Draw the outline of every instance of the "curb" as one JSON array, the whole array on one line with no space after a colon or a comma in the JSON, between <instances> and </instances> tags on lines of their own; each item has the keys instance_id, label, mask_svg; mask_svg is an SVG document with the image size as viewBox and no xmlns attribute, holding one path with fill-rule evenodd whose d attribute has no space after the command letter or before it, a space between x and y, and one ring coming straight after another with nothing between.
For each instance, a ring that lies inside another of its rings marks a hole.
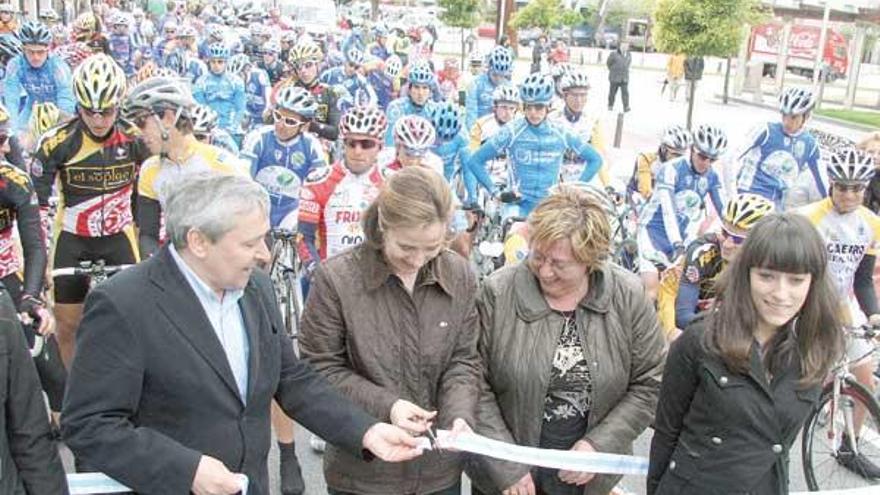
<instances>
[{"instance_id":1,"label":"curb","mask_svg":"<svg viewBox=\"0 0 880 495\"><path fill-rule=\"evenodd\" d=\"M868 125L855 123L848 121L820 115L813 113L811 119L830 124L833 124L853 130L867 132L874 132L878 128ZM775 111L777 107L766 104L754 102L740 97L728 96L729 101L754 107ZM715 98L720 101L723 101L723 95L719 94L715 94Z\"/></svg>"}]
</instances>

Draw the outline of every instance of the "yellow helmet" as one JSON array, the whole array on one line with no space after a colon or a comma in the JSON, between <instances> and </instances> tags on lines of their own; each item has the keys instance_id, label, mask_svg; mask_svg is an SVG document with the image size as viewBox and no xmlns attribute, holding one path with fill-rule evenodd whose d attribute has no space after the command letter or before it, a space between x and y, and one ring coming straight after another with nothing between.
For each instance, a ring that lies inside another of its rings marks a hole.
<instances>
[{"instance_id":1,"label":"yellow helmet","mask_svg":"<svg viewBox=\"0 0 880 495\"><path fill-rule=\"evenodd\" d=\"M73 26L75 31L82 33L91 33L96 31L98 27L98 21L96 16L90 12L80 14L75 20Z\"/></svg>"},{"instance_id":2,"label":"yellow helmet","mask_svg":"<svg viewBox=\"0 0 880 495\"><path fill-rule=\"evenodd\" d=\"M158 67L154 61L148 61L139 69L136 75L136 82L139 83L144 81L152 77L156 74Z\"/></svg>"},{"instance_id":3,"label":"yellow helmet","mask_svg":"<svg viewBox=\"0 0 880 495\"><path fill-rule=\"evenodd\" d=\"M774 208L774 204L769 200L759 195L747 193L743 193L736 196L727 203L722 220L725 224L742 232L746 232L752 228L758 221L766 215L773 212Z\"/></svg>"},{"instance_id":4,"label":"yellow helmet","mask_svg":"<svg viewBox=\"0 0 880 495\"><path fill-rule=\"evenodd\" d=\"M126 79L123 69L109 56L103 53L92 55L77 67L73 75L74 93L79 105L86 109L96 111L103 110L117 105L125 93L126 87Z\"/></svg>"},{"instance_id":5,"label":"yellow helmet","mask_svg":"<svg viewBox=\"0 0 880 495\"><path fill-rule=\"evenodd\" d=\"M33 135L36 137L42 136L48 130L56 125L61 120L61 114L59 109L53 102L45 102L36 104L31 115L30 127Z\"/></svg>"},{"instance_id":6,"label":"yellow helmet","mask_svg":"<svg viewBox=\"0 0 880 495\"><path fill-rule=\"evenodd\" d=\"M308 60L320 61L323 56L321 49L317 44L311 41L302 41L298 43L290 50L289 61L296 66L305 61Z\"/></svg>"}]
</instances>

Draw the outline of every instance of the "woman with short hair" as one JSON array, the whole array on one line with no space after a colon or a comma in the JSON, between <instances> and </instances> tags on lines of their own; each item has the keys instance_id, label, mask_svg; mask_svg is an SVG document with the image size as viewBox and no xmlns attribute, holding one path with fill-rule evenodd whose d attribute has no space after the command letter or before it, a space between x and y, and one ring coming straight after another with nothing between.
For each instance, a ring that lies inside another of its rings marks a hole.
<instances>
[{"instance_id":1,"label":"woman with short hair","mask_svg":"<svg viewBox=\"0 0 880 495\"><path fill-rule=\"evenodd\" d=\"M608 261L611 232L608 217L600 202L585 190L563 185L539 204L528 217L530 255L525 263L500 269L485 280L478 301L482 329L480 343L484 374L475 432L494 439L526 446L587 452L632 454L632 443L650 423L657 398L665 351L654 308L637 277ZM468 470L476 494L533 495L537 493L552 495L608 495L621 476L553 470L507 463L480 456Z\"/></svg>"},{"instance_id":2,"label":"woman with short hair","mask_svg":"<svg viewBox=\"0 0 880 495\"><path fill-rule=\"evenodd\" d=\"M755 495L788 494L788 453L810 409L819 397L824 379L843 351L843 339L837 312L841 306L826 274L827 260L825 246L818 232L805 217L795 214L773 214L765 217L750 231L737 256L721 275L713 310L693 322L671 346L657 409L647 485L647 495L726 493L749 493Z\"/></svg>"}]
</instances>

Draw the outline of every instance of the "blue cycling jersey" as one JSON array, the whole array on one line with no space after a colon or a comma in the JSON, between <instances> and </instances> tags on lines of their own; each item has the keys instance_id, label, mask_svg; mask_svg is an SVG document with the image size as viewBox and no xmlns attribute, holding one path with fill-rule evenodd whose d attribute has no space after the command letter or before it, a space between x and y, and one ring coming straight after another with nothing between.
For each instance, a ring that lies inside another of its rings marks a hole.
<instances>
[{"instance_id":1,"label":"blue cycling jersey","mask_svg":"<svg viewBox=\"0 0 880 495\"><path fill-rule=\"evenodd\" d=\"M211 131L210 138L210 144L228 151L234 155L239 155L240 149L234 138L225 130L219 128L215 128Z\"/></svg>"},{"instance_id":2,"label":"blue cycling jersey","mask_svg":"<svg viewBox=\"0 0 880 495\"><path fill-rule=\"evenodd\" d=\"M246 74L245 90L247 101L247 110L251 117L251 121L260 122L262 119L262 115L265 110L267 105L266 96L266 88L271 89L271 83L268 74L262 69L254 67Z\"/></svg>"},{"instance_id":3,"label":"blue cycling jersey","mask_svg":"<svg viewBox=\"0 0 880 495\"><path fill-rule=\"evenodd\" d=\"M389 77L382 71L377 70L369 73L367 77L368 82L374 90L377 98L377 104L378 108L387 108L393 98L394 90L394 83L393 79Z\"/></svg>"},{"instance_id":4,"label":"blue cycling jersey","mask_svg":"<svg viewBox=\"0 0 880 495\"><path fill-rule=\"evenodd\" d=\"M233 136L242 134L241 124L246 108L246 100L243 81L237 76L226 72L218 75L209 72L198 78L194 85L193 96L198 103L208 106L218 114L218 126L230 132Z\"/></svg>"},{"instance_id":5,"label":"blue cycling jersey","mask_svg":"<svg viewBox=\"0 0 880 495\"><path fill-rule=\"evenodd\" d=\"M61 58L50 54L43 65L38 68L32 67L22 54L11 59L7 64L3 95L5 105L10 116L10 123L14 131L21 131L26 129L29 122L32 108L35 103L51 102L55 103L61 111L72 115L75 109L75 99L72 91L71 72L67 64ZM21 98L21 94L25 94L24 104Z\"/></svg>"},{"instance_id":6,"label":"blue cycling jersey","mask_svg":"<svg viewBox=\"0 0 880 495\"><path fill-rule=\"evenodd\" d=\"M134 63L133 63L135 48L130 34L119 34L113 33L108 38L108 42L110 49L110 54L115 61L121 66L128 77L134 75Z\"/></svg>"},{"instance_id":7,"label":"blue cycling jersey","mask_svg":"<svg viewBox=\"0 0 880 495\"><path fill-rule=\"evenodd\" d=\"M369 53L374 57L382 60L386 60L391 54L387 48L375 42L369 46Z\"/></svg>"},{"instance_id":8,"label":"blue cycling jersey","mask_svg":"<svg viewBox=\"0 0 880 495\"><path fill-rule=\"evenodd\" d=\"M642 227L647 229L647 233L654 247L672 260L676 245L686 246L695 236L695 225L704 215L708 194L717 212L724 212L724 206L720 193L721 183L715 171L710 168L699 174L694 168L688 156L682 156L661 165L656 178L655 191L641 213Z\"/></svg>"},{"instance_id":9,"label":"blue cycling jersey","mask_svg":"<svg viewBox=\"0 0 880 495\"><path fill-rule=\"evenodd\" d=\"M475 78L467 90L466 103L466 128L471 130L479 117L486 115L492 112L492 95L496 87L487 73L484 73Z\"/></svg>"},{"instance_id":10,"label":"blue cycling jersey","mask_svg":"<svg viewBox=\"0 0 880 495\"><path fill-rule=\"evenodd\" d=\"M408 96L402 96L390 102L386 109L387 126L385 140L385 146L394 146L393 134L394 127L397 121L402 117L410 115L415 115L423 117L430 120L427 112L433 103L429 101L424 106L416 106Z\"/></svg>"},{"instance_id":11,"label":"blue cycling jersey","mask_svg":"<svg viewBox=\"0 0 880 495\"><path fill-rule=\"evenodd\" d=\"M461 170L462 174L462 179L465 186L466 198L460 198L469 201L475 200L476 185L471 172L463 165L468 163L471 154L469 148L469 139L463 128L453 139L444 142L438 139L437 143L432 150L441 160L443 164L443 172L445 179L451 183L456 172Z\"/></svg>"},{"instance_id":12,"label":"blue cycling jersey","mask_svg":"<svg viewBox=\"0 0 880 495\"><path fill-rule=\"evenodd\" d=\"M309 173L314 169L327 165L327 160L319 139L308 133L300 135L285 143L280 142L276 136L272 125L266 125L249 133L242 148L242 155L251 161L251 176L268 191L270 198L270 222L273 227L283 226L290 227L295 224L301 185Z\"/></svg>"},{"instance_id":13,"label":"blue cycling jersey","mask_svg":"<svg viewBox=\"0 0 880 495\"><path fill-rule=\"evenodd\" d=\"M790 136L785 133L781 123L769 123L760 127L753 133L754 137L747 148L739 154L740 166L736 186L738 193L747 192L760 195L774 202L779 211L783 210L785 195L794 185L800 173L808 168L822 197L828 196L819 173L819 161L820 153L818 143L810 132L801 132L795 136Z\"/></svg>"},{"instance_id":14,"label":"blue cycling jersey","mask_svg":"<svg viewBox=\"0 0 880 495\"><path fill-rule=\"evenodd\" d=\"M559 173L565 151L570 150L586 163L579 180L588 182L602 166L602 158L586 140L576 134L568 127L546 119L536 126L531 124L521 115L501 128L491 137L483 143L470 159L467 167L479 182L488 190L494 192L495 186L486 171L486 162L506 152L513 174L512 182L518 189L523 198L519 204L519 214L525 216L547 195L549 189L558 182Z\"/></svg>"},{"instance_id":15,"label":"blue cycling jersey","mask_svg":"<svg viewBox=\"0 0 880 495\"><path fill-rule=\"evenodd\" d=\"M350 75L345 74L345 67L334 67L324 71L320 76L319 81L330 86L341 87L347 95L342 98L340 102L340 109L344 111L353 106L357 105L374 105L377 99L375 91L364 76L357 72Z\"/></svg>"}]
</instances>

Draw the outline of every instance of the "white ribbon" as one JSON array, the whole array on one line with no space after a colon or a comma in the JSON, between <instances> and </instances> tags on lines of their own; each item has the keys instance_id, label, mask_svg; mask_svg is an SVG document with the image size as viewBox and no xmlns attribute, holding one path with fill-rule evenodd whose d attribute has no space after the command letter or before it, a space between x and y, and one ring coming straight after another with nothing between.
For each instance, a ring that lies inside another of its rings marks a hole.
<instances>
[{"instance_id":1,"label":"white ribbon","mask_svg":"<svg viewBox=\"0 0 880 495\"><path fill-rule=\"evenodd\" d=\"M71 495L103 494L128 493L132 491L131 489L102 473L73 473L67 475L68 486ZM249 481L247 476L243 474L235 474L239 479L242 495L247 495Z\"/></svg>"}]
</instances>

